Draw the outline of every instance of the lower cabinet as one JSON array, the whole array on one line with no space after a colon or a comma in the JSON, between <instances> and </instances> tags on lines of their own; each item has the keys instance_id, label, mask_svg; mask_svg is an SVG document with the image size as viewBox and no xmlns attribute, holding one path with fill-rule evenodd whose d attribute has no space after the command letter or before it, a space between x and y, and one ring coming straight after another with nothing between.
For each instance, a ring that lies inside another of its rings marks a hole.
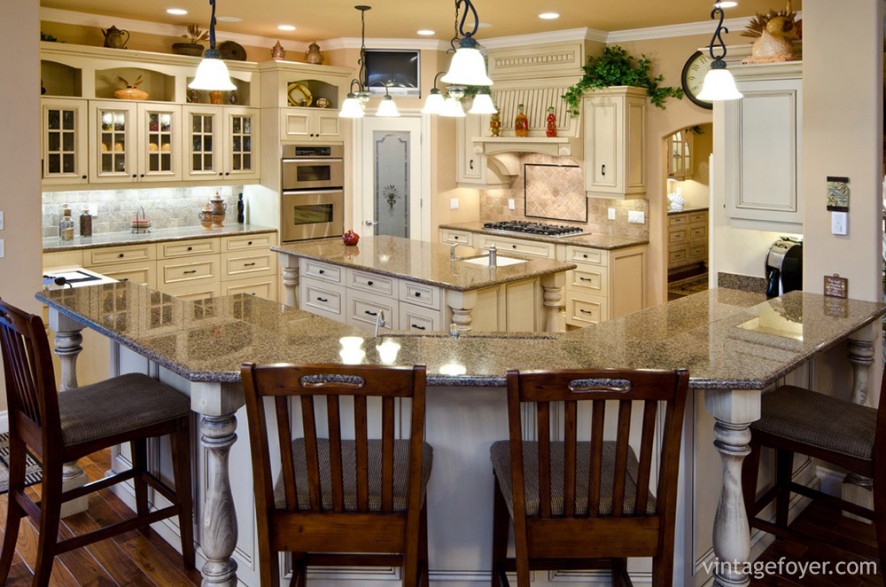
<instances>
[{"instance_id":1,"label":"lower cabinet","mask_svg":"<svg viewBox=\"0 0 886 587\"><path fill-rule=\"evenodd\" d=\"M708 214L706 210L675 213L668 214L668 269L670 270L693 265L706 264L708 260Z\"/></svg>"}]
</instances>

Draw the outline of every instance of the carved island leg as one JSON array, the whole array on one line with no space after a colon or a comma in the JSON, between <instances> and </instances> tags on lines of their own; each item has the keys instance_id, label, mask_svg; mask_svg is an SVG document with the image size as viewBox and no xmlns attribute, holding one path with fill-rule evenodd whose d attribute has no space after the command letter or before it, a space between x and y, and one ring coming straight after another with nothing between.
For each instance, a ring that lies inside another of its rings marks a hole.
<instances>
[{"instance_id":1,"label":"carved island leg","mask_svg":"<svg viewBox=\"0 0 886 587\"><path fill-rule=\"evenodd\" d=\"M540 280L544 291L544 309L545 313L544 328L545 332L565 332L565 313L563 295L563 290L566 280L566 272L562 272L545 276Z\"/></svg>"},{"instance_id":2,"label":"carved island leg","mask_svg":"<svg viewBox=\"0 0 886 587\"><path fill-rule=\"evenodd\" d=\"M477 302L477 293L474 291L464 291L446 290L446 302L451 312L451 321L455 324L459 332L466 332L472 329L471 325L473 320L472 316L472 312Z\"/></svg>"},{"instance_id":3,"label":"carved island leg","mask_svg":"<svg viewBox=\"0 0 886 587\"><path fill-rule=\"evenodd\" d=\"M50 327L56 334L54 341L56 354L60 361L60 374L59 393L78 388L76 369L77 358L82 350L82 334L83 325L61 314L56 309L50 309L49 320ZM75 461L63 464L62 479L62 488L63 492L84 486L88 482L88 478L84 470ZM88 496L84 496L64 503L61 508L61 518L88 511Z\"/></svg>"},{"instance_id":4,"label":"carved island leg","mask_svg":"<svg viewBox=\"0 0 886 587\"><path fill-rule=\"evenodd\" d=\"M852 334L848 341L849 352L848 358L852 366L853 376L852 402L861 405L865 405L868 392L869 375L874 356L873 325L869 325ZM844 478L841 491L842 498L848 501L868 508L873 509L873 498L872 494L873 480L867 477L851 473ZM869 524L870 520L849 514L844 514Z\"/></svg>"},{"instance_id":5,"label":"carved island leg","mask_svg":"<svg viewBox=\"0 0 886 587\"><path fill-rule=\"evenodd\" d=\"M714 446L721 456L723 467L723 485L714 522L713 535L713 548L718 562L738 564L718 566L714 575L714 586L736 587L749 585L749 579L740 565L750 559L750 533L742 490L741 473L743 460L750 451L749 444L751 436L749 425L760 417L760 391L738 390L705 390L705 408L715 419L714 431L715 437Z\"/></svg>"},{"instance_id":6,"label":"carved island leg","mask_svg":"<svg viewBox=\"0 0 886 587\"><path fill-rule=\"evenodd\" d=\"M203 415L200 419L201 444L208 450L207 494L204 502L200 537L201 547L206 560L202 569L203 587L214 586L237 587L237 562L231 558L236 546L238 531L235 509L231 492L228 463L229 450L236 440L236 419L234 414L222 416L211 416Z\"/></svg>"},{"instance_id":7,"label":"carved island leg","mask_svg":"<svg viewBox=\"0 0 886 587\"><path fill-rule=\"evenodd\" d=\"M298 258L291 255L281 253L279 256L279 262L283 270L282 281L284 288L284 304L288 306L298 308L298 285L299 281L298 264Z\"/></svg>"}]
</instances>

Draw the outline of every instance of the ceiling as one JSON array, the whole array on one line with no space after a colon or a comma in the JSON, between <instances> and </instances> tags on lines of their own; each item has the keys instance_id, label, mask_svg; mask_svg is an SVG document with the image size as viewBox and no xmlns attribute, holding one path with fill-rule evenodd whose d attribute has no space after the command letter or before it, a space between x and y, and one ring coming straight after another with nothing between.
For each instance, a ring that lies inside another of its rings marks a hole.
<instances>
[{"instance_id":1,"label":"ceiling","mask_svg":"<svg viewBox=\"0 0 886 587\"><path fill-rule=\"evenodd\" d=\"M241 22L218 22L217 31L227 32L305 42L360 36L360 16L353 6L358 2L366 2L373 7L366 15L366 38L420 38L415 32L420 29L431 29L436 33L428 38L448 41L453 35L455 4L452 0L318 0L311 1L275 0L216 0L217 17L239 17ZM473 0L481 22L490 26L479 29L477 39L509 36L585 27L607 32L699 22L709 20L712 1L704 0ZM210 16L210 0L175 0L122 2L118 0L42 0L40 6L83 13L177 25L195 23L206 29ZM772 9L783 9L785 0L739 0L739 6L725 10L727 19L745 17ZM540 20L537 15L546 11L559 12L558 20ZM175 16L165 13L166 8L181 8L189 11L189 15ZM281 24L295 25L296 31L282 33L276 27ZM794 11L801 8L801 0L793 0Z\"/></svg>"}]
</instances>

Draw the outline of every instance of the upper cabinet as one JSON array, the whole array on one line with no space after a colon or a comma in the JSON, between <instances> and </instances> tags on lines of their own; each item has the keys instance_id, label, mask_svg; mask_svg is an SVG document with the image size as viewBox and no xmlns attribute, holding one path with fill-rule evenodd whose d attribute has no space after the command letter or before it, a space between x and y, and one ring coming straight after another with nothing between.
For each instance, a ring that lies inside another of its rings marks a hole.
<instances>
[{"instance_id":1,"label":"upper cabinet","mask_svg":"<svg viewBox=\"0 0 886 587\"><path fill-rule=\"evenodd\" d=\"M667 155L668 169L668 179L679 181L691 179L693 166L692 162L693 134L690 129L684 129L673 133L668 141L668 151Z\"/></svg>"},{"instance_id":2,"label":"upper cabinet","mask_svg":"<svg viewBox=\"0 0 886 587\"><path fill-rule=\"evenodd\" d=\"M195 180L222 179L250 180L259 178L259 109L235 106L189 105L183 108L186 132L183 151L185 155L185 179Z\"/></svg>"},{"instance_id":3,"label":"upper cabinet","mask_svg":"<svg viewBox=\"0 0 886 587\"><path fill-rule=\"evenodd\" d=\"M88 183L87 155L88 133L87 126L88 122L87 102L81 99L59 98L55 99L47 98L42 101L41 129L42 175L44 185L72 185Z\"/></svg>"},{"instance_id":4,"label":"upper cabinet","mask_svg":"<svg viewBox=\"0 0 886 587\"><path fill-rule=\"evenodd\" d=\"M584 131L584 162L585 188L588 196L610 198L644 197L646 192L645 129L647 94L646 89L631 87L616 87L590 92L583 99L582 108Z\"/></svg>"},{"instance_id":5,"label":"upper cabinet","mask_svg":"<svg viewBox=\"0 0 886 587\"><path fill-rule=\"evenodd\" d=\"M788 230L802 233L802 205L799 166L801 153L802 105L802 62L751 65L730 67L738 88L745 96L741 100L715 103L715 124L721 119L723 124L724 150L719 172L724 174L726 211L728 216L741 222L770 230Z\"/></svg>"}]
</instances>

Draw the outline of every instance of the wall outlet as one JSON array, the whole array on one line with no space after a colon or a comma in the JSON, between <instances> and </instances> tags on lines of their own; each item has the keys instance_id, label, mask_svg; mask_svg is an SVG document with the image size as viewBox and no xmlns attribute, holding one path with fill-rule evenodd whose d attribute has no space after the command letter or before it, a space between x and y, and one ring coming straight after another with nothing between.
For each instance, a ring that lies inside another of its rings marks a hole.
<instances>
[{"instance_id":1,"label":"wall outlet","mask_svg":"<svg viewBox=\"0 0 886 587\"><path fill-rule=\"evenodd\" d=\"M615 220L616 218L616 209L611 207L609 208L608 209L608 219L611 220Z\"/></svg>"},{"instance_id":2,"label":"wall outlet","mask_svg":"<svg viewBox=\"0 0 886 587\"><path fill-rule=\"evenodd\" d=\"M0 230L3 230L5 227L4 212L2 211L0 211Z\"/></svg>"},{"instance_id":3,"label":"wall outlet","mask_svg":"<svg viewBox=\"0 0 886 587\"><path fill-rule=\"evenodd\" d=\"M628 223L645 224L645 212L641 211L628 211Z\"/></svg>"},{"instance_id":4,"label":"wall outlet","mask_svg":"<svg viewBox=\"0 0 886 587\"><path fill-rule=\"evenodd\" d=\"M450 201L450 208L451 210L455 210L459 208L459 199L457 198L451 198Z\"/></svg>"},{"instance_id":5,"label":"wall outlet","mask_svg":"<svg viewBox=\"0 0 886 587\"><path fill-rule=\"evenodd\" d=\"M0 239L0 258L6 257L5 256L5 239Z\"/></svg>"},{"instance_id":6,"label":"wall outlet","mask_svg":"<svg viewBox=\"0 0 886 587\"><path fill-rule=\"evenodd\" d=\"M515 210L516 208L515 198L508 198L508 209L511 210Z\"/></svg>"}]
</instances>

